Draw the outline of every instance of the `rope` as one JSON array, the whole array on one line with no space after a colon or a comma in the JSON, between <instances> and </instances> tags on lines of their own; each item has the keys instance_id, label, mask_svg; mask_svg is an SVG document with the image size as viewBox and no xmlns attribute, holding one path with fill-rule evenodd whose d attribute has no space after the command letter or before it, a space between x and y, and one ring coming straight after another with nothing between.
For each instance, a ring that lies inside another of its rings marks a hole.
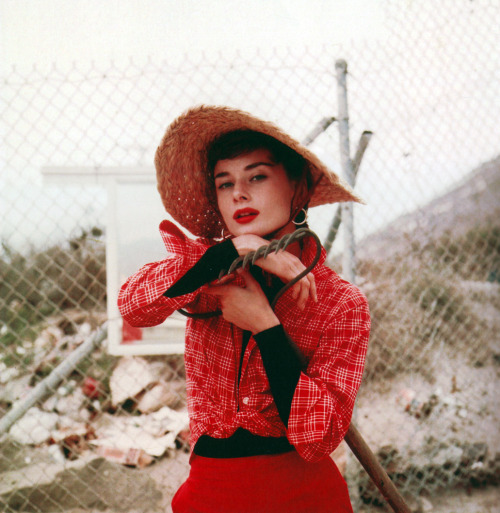
<instances>
[{"instance_id":1,"label":"rope","mask_svg":"<svg viewBox=\"0 0 500 513\"><path fill-rule=\"evenodd\" d=\"M255 265L260 258L266 258L272 251L276 254L280 251L284 251L291 244L307 236L313 237L316 243L316 253L314 258L309 266L282 287L276 295L271 305L273 311L278 300L288 289L292 287L312 270L320 259L322 246L319 237L311 230L307 228L301 228L290 234L285 235L279 239L272 240L268 245L264 245L260 247L255 251L250 252L244 256L240 256L234 260L228 270L222 270L219 275L219 280L233 273L239 268L246 269L251 265ZM178 312L187 317L192 318L201 319L215 317L223 313L219 310L213 312L197 313L191 313L179 308Z\"/></svg>"}]
</instances>

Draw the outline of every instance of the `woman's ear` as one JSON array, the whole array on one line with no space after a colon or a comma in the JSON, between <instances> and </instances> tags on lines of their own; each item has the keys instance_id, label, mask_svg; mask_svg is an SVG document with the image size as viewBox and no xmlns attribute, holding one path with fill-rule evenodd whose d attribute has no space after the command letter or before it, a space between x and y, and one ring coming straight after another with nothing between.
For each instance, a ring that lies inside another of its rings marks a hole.
<instances>
[{"instance_id":1,"label":"woman's ear","mask_svg":"<svg viewBox=\"0 0 500 513\"><path fill-rule=\"evenodd\" d=\"M306 180L302 180L298 181L294 181L295 192L292 200L291 211L293 219L299 211L306 206L309 200L309 191Z\"/></svg>"}]
</instances>

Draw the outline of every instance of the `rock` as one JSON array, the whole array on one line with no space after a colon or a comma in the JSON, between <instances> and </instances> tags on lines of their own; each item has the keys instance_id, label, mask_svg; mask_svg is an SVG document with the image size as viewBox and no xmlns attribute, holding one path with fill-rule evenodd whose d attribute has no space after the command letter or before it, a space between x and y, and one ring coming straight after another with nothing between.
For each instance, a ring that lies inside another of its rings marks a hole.
<instances>
[{"instance_id":1,"label":"rock","mask_svg":"<svg viewBox=\"0 0 500 513\"><path fill-rule=\"evenodd\" d=\"M462 448L456 445L451 445L439 449L437 453L431 456L431 461L432 465L440 467L449 466L457 468L462 458L464 452Z\"/></svg>"},{"instance_id":2,"label":"rock","mask_svg":"<svg viewBox=\"0 0 500 513\"><path fill-rule=\"evenodd\" d=\"M413 495L406 495L404 498L405 502L409 509L411 513L423 513L422 506L421 498ZM391 508L387 508L389 512Z\"/></svg>"},{"instance_id":3,"label":"rock","mask_svg":"<svg viewBox=\"0 0 500 513\"><path fill-rule=\"evenodd\" d=\"M431 513L434 509L433 505L429 500L424 497L411 495L405 496L405 501L411 512L412 513ZM392 511L389 507L388 509Z\"/></svg>"},{"instance_id":4,"label":"rock","mask_svg":"<svg viewBox=\"0 0 500 513\"><path fill-rule=\"evenodd\" d=\"M35 349L47 350L48 349L58 345L60 342L64 335L62 330L56 326L49 326L42 331L35 341L34 344Z\"/></svg>"},{"instance_id":5,"label":"rock","mask_svg":"<svg viewBox=\"0 0 500 513\"><path fill-rule=\"evenodd\" d=\"M0 388L0 401L7 402L5 403L11 404L15 402L31 389L30 385L31 377L30 375L25 375L16 379L9 380L4 386Z\"/></svg>"},{"instance_id":6,"label":"rock","mask_svg":"<svg viewBox=\"0 0 500 513\"><path fill-rule=\"evenodd\" d=\"M110 387L112 399L112 404L115 406L130 398L135 398L139 394L152 385L164 378L165 365L160 362L156 362L150 363L145 359L138 357L123 357L117 364L110 379Z\"/></svg>"},{"instance_id":7,"label":"rock","mask_svg":"<svg viewBox=\"0 0 500 513\"><path fill-rule=\"evenodd\" d=\"M104 446L98 446L97 450L97 454L105 458L106 460L130 466L135 466L139 468L144 468L153 462L154 458L141 449L133 449L123 450L112 447L108 447L103 445Z\"/></svg>"},{"instance_id":8,"label":"rock","mask_svg":"<svg viewBox=\"0 0 500 513\"><path fill-rule=\"evenodd\" d=\"M103 446L127 452L130 449L140 449L152 456L158 457L163 455L167 449L175 448L175 441L179 432L187 428L189 423L187 411L179 412L164 407L156 412L139 416L121 416L104 414L94 423L96 439L89 442L96 446Z\"/></svg>"},{"instance_id":9,"label":"rock","mask_svg":"<svg viewBox=\"0 0 500 513\"><path fill-rule=\"evenodd\" d=\"M17 368L13 367L7 367L4 362L0 362L0 383L3 384L7 383L12 380L18 377L20 372Z\"/></svg>"},{"instance_id":10,"label":"rock","mask_svg":"<svg viewBox=\"0 0 500 513\"><path fill-rule=\"evenodd\" d=\"M421 502L421 507L422 513L430 513L434 510L434 506L433 505L427 498L423 497L420 498Z\"/></svg>"},{"instance_id":11,"label":"rock","mask_svg":"<svg viewBox=\"0 0 500 513\"><path fill-rule=\"evenodd\" d=\"M148 390L145 391L137 404L137 409L144 413L148 413L156 411L165 406L172 408L176 407L179 403L180 397L173 383L161 381Z\"/></svg>"},{"instance_id":12,"label":"rock","mask_svg":"<svg viewBox=\"0 0 500 513\"><path fill-rule=\"evenodd\" d=\"M13 439L22 444L33 444L37 445L46 441L51 437L51 432L55 430L59 419L58 415L54 413L45 412L35 407L28 410L24 416L17 421L11 428L9 432Z\"/></svg>"}]
</instances>

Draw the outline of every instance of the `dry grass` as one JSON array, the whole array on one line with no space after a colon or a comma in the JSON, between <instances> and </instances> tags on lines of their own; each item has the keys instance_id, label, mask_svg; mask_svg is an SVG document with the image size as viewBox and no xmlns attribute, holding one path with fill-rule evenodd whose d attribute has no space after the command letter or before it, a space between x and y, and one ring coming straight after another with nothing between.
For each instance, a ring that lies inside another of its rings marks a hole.
<instances>
[{"instance_id":1,"label":"dry grass","mask_svg":"<svg viewBox=\"0 0 500 513\"><path fill-rule=\"evenodd\" d=\"M372 331L366 369L365 379L374 380L393 376L401 372L414 371L432 379L429 369L437 351L460 352L468 356L471 365L480 366L486 364L491 356L491 341L495 339L498 327L494 318L499 316L500 297L498 285L500 278L500 228L489 225L468 232L462 237L452 239L450 234L446 232L438 241L430 241L424 246L409 238L404 251L385 260L362 260L358 266L363 289L369 300L372 316ZM490 311L485 315L485 303L489 305ZM471 282L478 285L471 291ZM492 286L487 289L483 285L488 283Z\"/></svg>"}]
</instances>

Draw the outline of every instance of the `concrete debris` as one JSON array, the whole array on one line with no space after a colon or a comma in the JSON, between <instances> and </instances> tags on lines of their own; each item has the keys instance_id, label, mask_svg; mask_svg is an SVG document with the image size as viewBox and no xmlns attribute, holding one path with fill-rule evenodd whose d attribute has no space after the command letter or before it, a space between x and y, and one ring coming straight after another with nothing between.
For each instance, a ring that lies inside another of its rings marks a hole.
<instances>
[{"instance_id":1,"label":"concrete debris","mask_svg":"<svg viewBox=\"0 0 500 513\"><path fill-rule=\"evenodd\" d=\"M97 447L97 454L103 457L108 461L129 466L134 466L140 468L144 468L150 464L151 464L154 458L141 449L135 449L131 448L126 450L118 449L118 448L102 445Z\"/></svg>"},{"instance_id":2,"label":"concrete debris","mask_svg":"<svg viewBox=\"0 0 500 513\"><path fill-rule=\"evenodd\" d=\"M430 513L434 510L434 506L433 505L427 498L423 497L420 498L421 503L421 507L422 513Z\"/></svg>"},{"instance_id":3,"label":"concrete debris","mask_svg":"<svg viewBox=\"0 0 500 513\"><path fill-rule=\"evenodd\" d=\"M176 411L171 408L179 406L185 385L183 380L175 380L176 373L166 362L138 357L124 357L119 359L109 378L109 388L106 374L94 375L90 372L86 376L69 379L57 387L50 397L46 398L40 407L31 407L10 429L9 434L12 441L23 446L45 447L52 461L59 463L80 459L92 454L118 464L143 468L170 449L175 449L177 436L185 440L190 432L187 411ZM43 369L50 369L55 362L59 362L95 329L90 322L83 321L76 323L63 319L46 327L30 346L34 361L31 367L31 373L18 377L20 371L15 367L10 367L0 360L0 400L4 405L14 404L33 389L39 374L43 376Z\"/></svg>"},{"instance_id":4,"label":"concrete debris","mask_svg":"<svg viewBox=\"0 0 500 513\"><path fill-rule=\"evenodd\" d=\"M5 384L9 382L9 381L18 377L19 375L19 370L15 367L8 367L5 363L0 361L0 384Z\"/></svg>"},{"instance_id":5,"label":"concrete debris","mask_svg":"<svg viewBox=\"0 0 500 513\"><path fill-rule=\"evenodd\" d=\"M167 407L163 407L156 412L137 416L115 416L108 414L104 414L94 423L96 439L91 441L94 446L103 446L126 452L131 449L139 449L152 456L159 457L163 455L167 449L174 449L177 435L188 426L188 416L187 411L178 412Z\"/></svg>"},{"instance_id":6,"label":"concrete debris","mask_svg":"<svg viewBox=\"0 0 500 513\"><path fill-rule=\"evenodd\" d=\"M59 327L55 326L49 326L43 330L35 340L34 345L35 349L45 350L59 344L60 340L64 337L64 333Z\"/></svg>"},{"instance_id":7,"label":"concrete debris","mask_svg":"<svg viewBox=\"0 0 500 513\"><path fill-rule=\"evenodd\" d=\"M48 398L43 404L44 410L49 411L68 416L71 420L83 422L88 421L90 417L90 413L86 406L88 405L88 399L81 388L74 388L74 386L68 385L58 389L55 394Z\"/></svg>"},{"instance_id":8,"label":"concrete debris","mask_svg":"<svg viewBox=\"0 0 500 513\"><path fill-rule=\"evenodd\" d=\"M58 428L51 432L51 437L52 441L58 443L63 441L71 436L84 437L89 437L89 432L94 430L86 423L80 422L76 422L67 417L60 417Z\"/></svg>"},{"instance_id":9,"label":"concrete debris","mask_svg":"<svg viewBox=\"0 0 500 513\"><path fill-rule=\"evenodd\" d=\"M36 407L32 407L27 412L17 423L12 426L9 432L13 439L22 444L29 444L38 445L50 439L52 433L56 428L59 418L58 414L43 411Z\"/></svg>"},{"instance_id":10,"label":"concrete debris","mask_svg":"<svg viewBox=\"0 0 500 513\"><path fill-rule=\"evenodd\" d=\"M114 462L143 467L151 463L155 457L160 457L169 449L174 449L177 436L188 429L189 424L187 411L176 411L165 406L151 413L136 416L103 413L92 420L81 413L89 410L81 407L82 403L86 398L78 387L72 394L47 401L44 405L54 407L54 411L48 412L35 407L30 409L10 430L10 435L18 444L39 445L45 442L59 446L65 458L72 460L95 447L99 455ZM55 449L51 449L55 454L60 455Z\"/></svg>"},{"instance_id":11,"label":"concrete debris","mask_svg":"<svg viewBox=\"0 0 500 513\"><path fill-rule=\"evenodd\" d=\"M54 463L64 464L66 462L66 458L64 454L63 449L57 444L53 444L48 447L48 452L51 458Z\"/></svg>"},{"instance_id":12,"label":"concrete debris","mask_svg":"<svg viewBox=\"0 0 500 513\"><path fill-rule=\"evenodd\" d=\"M166 406L173 408L179 405L180 399L179 391L173 382L160 381L160 382L154 385L148 390L144 391L137 404L137 409L144 413L150 413L159 410L161 407ZM183 382L180 386L184 387Z\"/></svg>"},{"instance_id":13,"label":"concrete debris","mask_svg":"<svg viewBox=\"0 0 500 513\"><path fill-rule=\"evenodd\" d=\"M165 365L160 362L156 362L150 363L143 358L137 357L123 357L115 368L110 379L110 386L112 402L115 406L130 398L134 398L149 387L159 382L164 377Z\"/></svg>"},{"instance_id":14,"label":"concrete debris","mask_svg":"<svg viewBox=\"0 0 500 513\"><path fill-rule=\"evenodd\" d=\"M0 387L0 401L11 404L21 398L31 389L30 385L31 377L30 375L25 375L18 378L9 380L3 387Z\"/></svg>"}]
</instances>

